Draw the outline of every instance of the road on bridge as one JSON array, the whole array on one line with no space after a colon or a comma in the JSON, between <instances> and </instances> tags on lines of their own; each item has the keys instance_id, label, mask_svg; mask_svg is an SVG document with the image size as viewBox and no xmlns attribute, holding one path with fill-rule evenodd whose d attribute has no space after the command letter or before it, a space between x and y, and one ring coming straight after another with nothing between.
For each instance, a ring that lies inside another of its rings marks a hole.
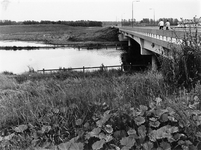
<instances>
[{"instance_id":1,"label":"road on bridge","mask_svg":"<svg viewBox=\"0 0 201 150\"><path fill-rule=\"evenodd\" d=\"M184 28L175 26L172 26L170 31L187 31L188 32L191 28L191 31L195 31L195 28L194 27L189 28L189 27ZM158 26L154 26L140 27L136 26L133 28L137 28L152 29L159 30L159 27ZM120 27L125 28L126 28L130 30L132 30L132 27L124 26L119 27L122 28ZM199 33L201 33L201 26L197 27L196 28L197 28ZM164 29L165 31L165 26Z\"/></svg>"}]
</instances>

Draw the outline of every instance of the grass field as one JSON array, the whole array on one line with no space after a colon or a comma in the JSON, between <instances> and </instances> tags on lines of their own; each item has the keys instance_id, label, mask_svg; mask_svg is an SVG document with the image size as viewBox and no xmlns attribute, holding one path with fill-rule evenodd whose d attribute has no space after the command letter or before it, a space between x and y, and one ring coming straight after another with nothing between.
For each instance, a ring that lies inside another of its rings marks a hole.
<instances>
[{"instance_id":1,"label":"grass field","mask_svg":"<svg viewBox=\"0 0 201 150\"><path fill-rule=\"evenodd\" d=\"M108 27L73 27L65 25L59 25L51 24L49 25L20 25L0 26L0 40L10 40L31 41L40 41L51 44L60 44L64 45L71 44L78 44L82 45L84 42L97 44L98 43L113 43L118 41L117 36L117 29L112 29Z\"/></svg>"}]
</instances>

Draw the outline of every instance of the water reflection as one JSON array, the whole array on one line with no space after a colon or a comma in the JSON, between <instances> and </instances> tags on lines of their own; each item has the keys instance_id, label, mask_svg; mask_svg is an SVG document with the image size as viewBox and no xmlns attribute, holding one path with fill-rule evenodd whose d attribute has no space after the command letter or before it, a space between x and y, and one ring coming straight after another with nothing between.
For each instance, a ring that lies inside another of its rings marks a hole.
<instances>
[{"instance_id":1,"label":"water reflection","mask_svg":"<svg viewBox=\"0 0 201 150\"><path fill-rule=\"evenodd\" d=\"M121 57L120 57L123 52L114 48L107 49L93 50L80 49L80 50L72 48L59 48L55 49L44 49L28 51L27 50L13 51L0 50L0 72L9 71L7 72L12 72L18 74L25 72L29 70L29 68L33 68L35 70L39 70L44 68L47 69L57 69L61 67L69 68L71 67L75 68L76 67L80 67L84 66L88 67L93 66L99 66L102 64L109 66L110 65L120 65L121 63Z\"/></svg>"},{"instance_id":2,"label":"water reflection","mask_svg":"<svg viewBox=\"0 0 201 150\"><path fill-rule=\"evenodd\" d=\"M53 45L49 45L42 43L36 42L32 42L18 41L13 41L7 40L5 41L0 41L0 46L13 46L11 47L16 46L22 47L31 46L35 46L40 47L47 46L51 46Z\"/></svg>"}]
</instances>

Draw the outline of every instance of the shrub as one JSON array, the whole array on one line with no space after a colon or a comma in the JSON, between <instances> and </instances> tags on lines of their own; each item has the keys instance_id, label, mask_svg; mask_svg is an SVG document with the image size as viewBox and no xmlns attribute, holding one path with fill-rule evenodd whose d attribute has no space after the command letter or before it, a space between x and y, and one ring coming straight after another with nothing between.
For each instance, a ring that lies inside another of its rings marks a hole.
<instances>
[{"instance_id":1,"label":"shrub","mask_svg":"<svg viewBox=\"0 0 201 150\"><path fill-rule=\"evenodd\" d=\"M200 80L201 66L201 46L200 48L201 37L198 33L198 29L196 27L195 29L189 28L189 31L185 31L185 35L181 43L181 51L177 49L174 46L172 49L173 52L172 59L162 58L162 65L161 69L164 77L164 80L172 86L175 87L183 87L189 90L193 88L198 81Z\"/></svg>"}]
</instances>

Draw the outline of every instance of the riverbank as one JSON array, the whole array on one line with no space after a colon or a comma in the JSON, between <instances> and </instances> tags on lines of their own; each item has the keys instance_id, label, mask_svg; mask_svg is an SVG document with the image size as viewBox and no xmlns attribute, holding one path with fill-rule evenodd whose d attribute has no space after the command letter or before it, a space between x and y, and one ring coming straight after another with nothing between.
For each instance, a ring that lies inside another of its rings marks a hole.
<instances>
[{"instance_id":1,"label":"riverbank","mask_svg":"<svg viewBox=\"0 0 201 150\"><path fill-rule=\"evenodd\" d=\"M113 28L109 27L75 27L64 25L46 24L48 25L16 25L0 26L0 40L8 40L23 41L27 41L42 42L46 44L59 45L65 46L80 47L97 47L114 46L121 43L118 40L118 29Z\"/></svg>"},{"instance_id":2,"label":"riverbank","mask_svg":"<svg viewBox=\"0 0 201 150\"><path fill-rule=\"evenodd\" d=\"M45 149L51 150L55 149L62 150L67 147L72 150L75 147L80 150L89 150L100 149L109 150L115 146L119 149L144 149L149 146L152 149L175 149L182 150L184 146L188 147L194 147L194 149L200 149L200 141L194 139L200 139L200 105L195 103L200 99L200 84L196 89L189 93L173 91L172 87L167 85L164 81L163 76L159 73L147 72L136 74L129 73L125 74L119 70L100 70L92 73L64 72L53 74L41 74L31 78L31 74L23 77L13 78L4 75L0 75L0 94L1 100L0 119L0 149L10 149L33 150ZM103 144L96 144L101 142ZM64 75L63 73L69 73Z\"/></svg>"}]
</instances>

